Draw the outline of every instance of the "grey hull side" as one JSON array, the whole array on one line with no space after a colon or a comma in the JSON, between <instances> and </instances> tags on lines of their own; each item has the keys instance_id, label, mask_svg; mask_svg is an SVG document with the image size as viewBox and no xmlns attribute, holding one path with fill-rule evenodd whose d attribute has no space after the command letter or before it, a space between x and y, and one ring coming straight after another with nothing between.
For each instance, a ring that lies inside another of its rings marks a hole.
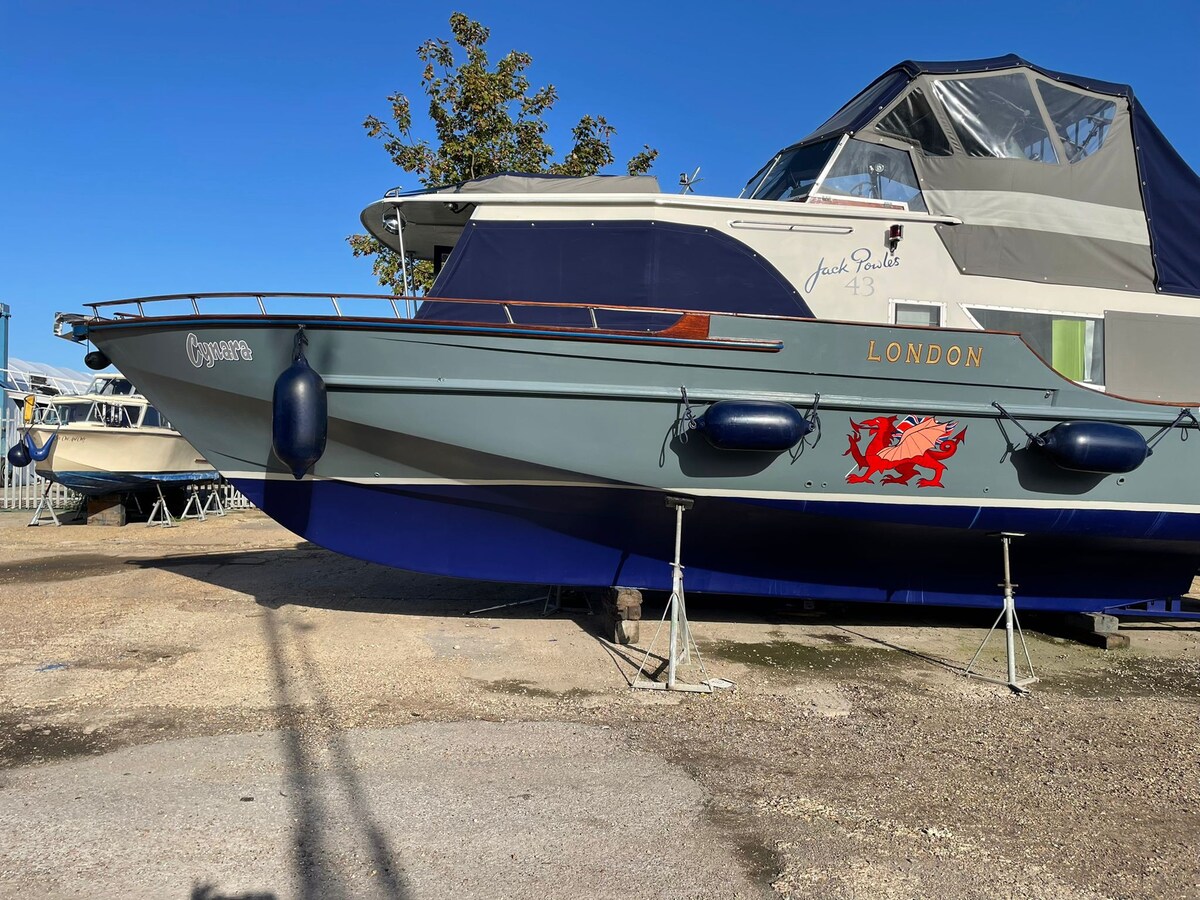
<instances>
[{"instance_id":1,"label":"grey hull side","mask_svg":"<svg viewBox=\"0 0 1200 900\"><path fill-rule=\"evenodd\" d=\"M1194 573L1200 532L1200 483L1191 476L1200 445L1169 429L1137 471L1108 476L1066 471L1029 446L1021 429L991 405L996 401L1035 434L1067 420L1126 423L1148 438L1174 420L1177 409L1122 400L1080 387L1051 371L1014 335L713 315L709 340L677 341L396 322L280 318L141 320L91 325L89 335L214 465L288 525L337 549L402 567L511 580L608 583L667 559L669 540L638 540L627 531L660 527L650 508L667 491L697 498L696 541L710 548L711 579L694 562L688 574L708 589L952 603L959 587L936 590L938 569L957 571L968 556L988 568L979 584L996 582L992 530L1028 531L1024 553L1042 569L1079 566L1089 554L1114 550L1159 568L1109 591L1066 588L1067 575L1044 579L1046 604L1080 609L1185 590L1183 570ZM681 435L681 386L699 411L719 399L769 399L809 409L818 393L821 431L792 453L766 454L713 449L699 434ZM271 450L271 396L275 379L291 361L295 329L306 324L309 361L328 384L329 446L300 491ZM870 471L857 464L850 444L868 449L862 423L887 417L934 420L960 439L938 478L932 468ZM366 492L421 519L392 521L383 550L370 522L335 514L346 540L328 537L329 509L362 502ZM862 591L837 571L897 553L922 560ZM779 560L780 529L802 534L805 547L845 551L839 566ZM404 550L409 533L436 531L442 519L464 533L442 552ZM194 365L188 341L246 343L247 353ZM580 542L647 564L594 566ZM562 565L545 560L536 542L567 534ZM511 547L496 535L532 523L537 525ZM570 515L574 508L605 524L589 531ZM477 548L478 541L504 546L502 563ZM579 563L578 581L564 576L571 559ZM459 515L465 502L490 514Z\"/></svg>"}]
</instances>

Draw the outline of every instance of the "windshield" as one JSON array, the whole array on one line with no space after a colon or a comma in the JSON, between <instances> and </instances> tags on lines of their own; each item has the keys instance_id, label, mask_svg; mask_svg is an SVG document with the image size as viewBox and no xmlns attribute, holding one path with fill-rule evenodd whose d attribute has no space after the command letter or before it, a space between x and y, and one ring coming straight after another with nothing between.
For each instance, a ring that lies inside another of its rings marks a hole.
<instances>
[{"instance_id":1,"label":"windshield","mask_svg":"<svg viewBox=\"0 0 1200 900\"><path fill-rule=\"evenodd\" d=\"M124 378L99 377L94 379L87 393L108 396L128 396L135 393L131 382Z\"/></svg>"},{"instance_id":2,"label":"windshield","mask_svg":"<svg viewBox=\"0 0 1200 900\"><path fill-rule=\"evenodd\" d=\"M91 403L83 402L73 402L59 401L47 406L37 407L34 412L33 424L57 426L83 421L91 407Z\"/></svg>"},{"instance_id":3,"label":"windshield","mask_svg":"<svg viewBox=\"0 0 1200 900\"><path fill-rule=\"evenodd\" d=\"M140 411L137 406L119 403L95 402L87 417L87 422L113 427L131 427L136 424L136 419Z\"/></svg>"},{"instance_id":4,"label":"windshield","mask_svg":"<svg viewBox=\"0 0 1200 900\"><path fill-rule=\"evenodd\" d=\"M875 201L879 204L902 205L907 209L925 212L926 208L909 154L897 149L854 139L847 141L827 173L813 192L813 203L819 197L827 201L834 200Z\"/></svg>"},{"instance_id":5,"label":"windshield","mask_svg":"<svg viewBox=\"0 0 1200 900\"><path fill-rule=\"evenodd\" d=\"M783 151L766 169L765 175L755 175L742 194L757 200L800 200L807 196L840 139L834 138L818 143Z\"/></svg>"}]
</instances>

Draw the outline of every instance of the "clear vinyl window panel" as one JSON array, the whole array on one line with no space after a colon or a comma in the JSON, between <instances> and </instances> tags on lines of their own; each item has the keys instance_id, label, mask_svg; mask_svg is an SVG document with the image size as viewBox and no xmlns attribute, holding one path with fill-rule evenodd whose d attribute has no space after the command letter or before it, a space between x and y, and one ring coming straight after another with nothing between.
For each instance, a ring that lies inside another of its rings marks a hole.
<instances>
[{"instance_id":1,"label":"clear vinyl window panel","mask_svg":"<svg viewBox=\"0 0 1200 900\"><path fill-rule=\"evenodd\" d=\"M1067 163L1074 163L1086 158L1102 148L1116 114L1116 103L1046 82L1037 81L1038 89L1062 144Z\"/></svg>"},{"instance_id":2,"label":"clear vinyl window panel","mask_svg":"<svg viewBox=\"0 0 1200 900\"><path fill-rule=\"evenodd\" d=\"M1100 385L1104 384L1104 321L1099 319L1013 310L968 307L967 311L986 330L1018 332L1031 347L1058 372L1075 381Z\"/></svg>"},{"instance_id":3,"label":"clear vinyl window panel","mask_svg":"<svg viewBox=\"0 0 1200 900\"><path fill-rule=\"evenodd\" d=\"M879 144L853 139L846 142L824 179L812 191L826 197L849 197L858 199L905 203L910 210L927 211L908 152Z\"/></svg>"},{"instance_id":4,"label":"clear vinyl window panel","mask_svg":"<svg viewBox=\"0 0 1200 900\"><path fill-rule=\"evenodd\" d=\"M940 80L933 82L934 93L945 108L957 136L968 156L1019 159L1055 164L1058 160L1048 130L1036 103L1029 81L1022 73L957 80Z\"/></svg>"},{"instance_id":5,"label":"clear vinyl window panel","mask_svg":"<svg viewBox=\"0 0 1200 900\"><path fill-rule=\"evenodd\" d=\"M920 88L916 88L905 95L896 105L875 127L881 133L911 141L919 146L926 155L943 156L951 155L952 151L949 142L936 118L931 105Z\"/></svg>"}]
</instances>

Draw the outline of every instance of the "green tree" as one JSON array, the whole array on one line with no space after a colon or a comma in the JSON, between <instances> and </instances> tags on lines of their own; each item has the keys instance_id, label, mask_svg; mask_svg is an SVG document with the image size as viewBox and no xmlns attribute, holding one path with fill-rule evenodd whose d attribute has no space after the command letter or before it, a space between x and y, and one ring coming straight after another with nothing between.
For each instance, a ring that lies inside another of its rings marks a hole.
<instances>
[{"instance_id":1,"label":"green tree","mask_svg":"<svg viewBox=\"0 0 1200 900\"><path fill-rule=\"evenodd\" d=\"M553 84L533 90L525 73L532 61L530 54L513 50L491 67L486 47L490 29L456 11L449 20L454 42L466 55L460 63L449 41L437 38L424 41L416 52L425 65L420 84L429 101L428 111L437 138L433 143L412 135L412 106L407 96L397 93L390 96L391 124L369 115L363 124L369 136L379 140L397 167L417 175L423 187L435 187L508 171L576 176L593 175L615 162L610 142L617 130L602 116L584 115L572 129L573 148L558 162L553 162L554 150L545 137L548 127L545 117L559 97ZM370 235L355 234L346 238L355 256L372 258L373 270L380 283L399 295L403 290L399 256ZM648 172L659 151L646 145L625 166L630 175ZM424 261L408 268L416 289L425 290L432 281L432 266Z\"/></svg>"}]
</instances>

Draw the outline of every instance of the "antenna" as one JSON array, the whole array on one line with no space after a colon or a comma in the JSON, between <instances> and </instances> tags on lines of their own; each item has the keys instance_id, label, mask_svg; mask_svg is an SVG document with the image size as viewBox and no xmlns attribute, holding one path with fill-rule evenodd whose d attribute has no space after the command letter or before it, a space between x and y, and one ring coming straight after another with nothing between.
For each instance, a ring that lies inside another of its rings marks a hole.
<instances>
[{"instance_id":1,"label":"antenna","mask_svg":"<svg viewBox=\"0 0 1200 900\"><path fill-rule=\"evenodd\" d=\"M690 177L686 172L680 173L679 182L682 188L681 193L694 193L693 185L703 180L698 177L701 168L698 165Z\"/></svg>"}]
</instances>

